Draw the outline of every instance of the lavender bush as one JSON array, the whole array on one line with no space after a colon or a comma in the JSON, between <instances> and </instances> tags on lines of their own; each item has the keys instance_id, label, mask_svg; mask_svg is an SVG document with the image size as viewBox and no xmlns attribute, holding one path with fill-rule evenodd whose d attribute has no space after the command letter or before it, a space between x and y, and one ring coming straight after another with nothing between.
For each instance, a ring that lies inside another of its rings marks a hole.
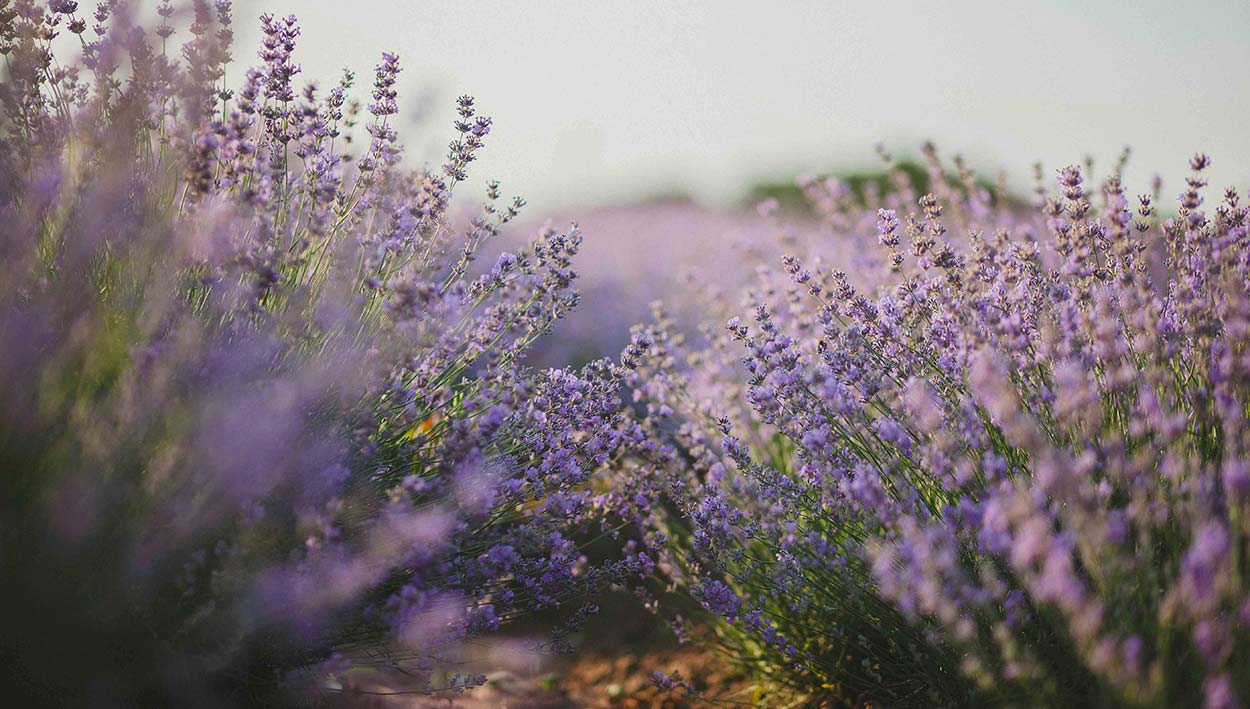
<instances>
[{"instance_id":1,"label":"lavender bush","mask_svg":"<svg viewBox=\"0 0 1250 709\"><path fill-rule=\"evenodd\" d=\"M822 220L821 232L794 240L778 271L760 266L759 285L740 298L710 299L710 313L728 318L692 342L663 311L636 335L634 348L643 365L630 377L647 428L657 441L628 477L640 498L630 505L654 539L664 541L655 606L677 614L698 606L718 618L712 637L767 682L837 702L906 705L1236 706L1250 691L1246 654L1250 616L1246 563L1248 336L1250 293L1246 209L1232 188L1210 212L1204 206L1206 156L1197 155L1174 217L1161 218L1157 190L1130 201L1116 169L1094 189L1077 166L1059 170L1057 195L1039 184L1037 209L1023 209L983 188L961 162L949 174L927 147L932 192L919 196L903 173L891 166L896 189L861 200L835 180L810 180L804 186ZM879 249L881 266L849 276L837 268L847 250Z\"/></svg>"},{"instance_id":2,"label":"lavender bush","mask_svg":"<svg viewBox=\"0 0 1250 709\"><path fill-rule=\"evenodd\" d=\"M186 12L164 3L159 28L145 32L127 2L103 1L89 14L74 2L0 1L0 50L6 61L0 146L0 373L7 386L0 407L0 576L6 697L19 702L130 704L274 702L291 686L348 691L380 675L410 691L463 690L484 680L452 671L458 642L530 611L563 607L572 623L594 608L573 601L640 568L636 557L584 558L577 542L616 525L584 485L589 474L621 441L620 366L599 360L579 370L530 371L522 360L527 347L578 302L570 263L581 235L550 230L487 270L473 267L479 247L516 216L523 202L500 203L499 185L490 183L481 212L459 228L450 200L492 128L468 96L457 100L454 142L442 167L413 170L403 165L396 130L398 57L382 54L364 111L351 97L355 81L350 71L328 90L296 83L297 19L262 16L261 60L236 90L224 87L232 40L230 2L193 2Z\"/></svg>"},{"instance_id":3,"label":"lavender bush","mask_svg":"<svg viewBox=\"0 0 1250 709\"><path fill-rule=\"evenodd\" d=\"M445 164L410 168L397 137L399 57L383 53L360 105L350 71L328 90L297 82L297 19L263 16L260 61L233 90L224 81L232 44L230 3L161 4L159 27L144 29L129 3L0 0L0 223L0 472L0 650L7 697L28 704L282 703L305 691L460 692L485 680L458 669L462 642L531 612L559 610L553 646L595 610L596 593L627 587L682 634L713 642L760 680L759 702L796 698L842 705L1237 706L1250 692L1246 550L1250 496L1250 253L1246 208L1233 188L1211 209L1199 154L1173 214L1163 215L1159 188L1130 199L1116 166L1095 186L1090 167L1059 170L1057 192L1040 177L1034 205L1019 203L927 148L924 187L886 155L887 188L818 177L801 181L813 217L788 224L766 203L760 221L742 222L743 248L709 257L685 299L636 329L620 360L534 371L525 356L579 302L572 265L581 234L549 229L483 268L477 258L523 208L488 182L483 207L471 214L451 202L492 128L470 97L461 97ZM706 235L729 227L684 205L662 217ZM599 345L599 331L548 347L546 357ZM620 211L618 230L648 229L647 214ZM658 685L695 691L684 677L657 675Z\"/></svg>"}]
</instances>

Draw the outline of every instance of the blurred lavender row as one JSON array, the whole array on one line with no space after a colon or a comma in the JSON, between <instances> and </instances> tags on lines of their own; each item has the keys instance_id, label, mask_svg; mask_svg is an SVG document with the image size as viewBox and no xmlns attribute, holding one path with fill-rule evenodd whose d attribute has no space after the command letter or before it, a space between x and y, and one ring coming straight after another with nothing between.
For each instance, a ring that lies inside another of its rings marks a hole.
<instances>
[{"instance_id":1,"label":"blurred lavender row","mask_svg":"<svg viewBox=\"0 0 1250 709\"><path fill-rule=\"evenodd\" d=\"M396 131L398 56L386 53L362 88L349 71L327 90L299 79L297 18L262 15L259 59L237 89L223 83L233 37L230 2L159 6L159 26L145 29L129 2L102 2L90 13L75 2L0 3L6 71L3 92L0 372L7 384L0 411L2 636L6 696L17 702L94 705L275 703L306 693L349 692L360 682L393 682L397 691L458 693L485 680L455 663L460 642L524 613L555 609L552 647L593 608L580 599L639 568L621 554L587 560L576 543L612 521L584 484L623 436L617 396L621 367L603 360L575 369L536 371L523 364L524 351L577 301L570 262L582 240L576 230L546 230L481 273L469 273L480 246L517 215L523 200L505 201L492 182L476 215L462 225L451 217L452 192L464 182L492 127L470 96L459 97L446 163L433 168L407 168Z\"/></svg>"}]
</instances>

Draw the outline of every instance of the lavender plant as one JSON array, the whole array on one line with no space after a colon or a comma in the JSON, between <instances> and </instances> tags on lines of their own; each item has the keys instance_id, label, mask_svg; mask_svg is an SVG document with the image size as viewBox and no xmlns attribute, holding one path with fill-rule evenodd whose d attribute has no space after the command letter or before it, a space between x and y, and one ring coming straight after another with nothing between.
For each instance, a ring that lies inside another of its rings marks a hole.
<instances>
[{"instance_id":1,"label":"lavender plant","mask_svg":"<svg viewBox=\"0 0 1250 709\"><path fill-rule=\"evenodd\" d=\"M1204 206L1206 155L1195 156L1174 217L1160 217L1158 188L1130 202L1120 177L1123 159L1095 190L1077 166L1059 170L1057 195L1040 184L1035 211L988 191L961 162L949 173L927 147L931 193L920 195L890 162L896 189L860 198L833 179L804 183L822 226L806 238L793 239L779 271L760 266L760 284L741 301L710 299L711 314L745 308L752 316L702 330L696 345L662 312L635 336L634 352L642 364L630 380L647 429L657 441L624 485L644 492L630 507L664 549L658 568L666 584L653 602L671 613L700 608L717 618L713 638L768 683L842 704L1235 707L1249 693L1246 543L1249 282L1246 210L1234 188L1209 212ZM881 248L880 267L848 275L837 268L844 251Z\"/></svg>"},{"instance_id":2,"label":"lavender plant","mask_svg":"<svg viewBox=\"0 0 1250 709\"><path fill-rule=\"evenodd\" d=\"M380 677L416 692L459 691L483 679L454 671L459 642L529 612L560 608L575 623L593 611L593 593L627 585L681 630L686 616L713 619L708 638L770 686L843 705L1236 706L1250 693L1246 535L1250 296L1247 210L1235 189L1204 210L1206 156L1197 156L1173 217L1161 218L1159 187L1130 203L1116 166L1096 190L1077 166L1059 170L1057 194L1040 182L1033 210L992 191L958 160L949 171L929 147L924 191L887 157L890 190L822 178L802 181L817 223L778 226L781 270L758 264L759 244L745 252L746 278L711 283L693 299L717 322L688 333L661 306L616 361L534 372L524 364L528 348L574 306L578 231L550 231L484 269L476 258L522 208L489 182L481 211L467 217L451 202L492 128L470 97L461 97L445 164L410 169L397 136L399 57L384 53L362 107L349 71L329 91L297 82L297 19L263 16L260 60L235 91L225 87L232 40L229 2L160 5L161 26L146 32L126 2L105 0L89 16L73 1L0 0L0 220L0 373L7 386L0 404L0 634L8 697L32 703L277 703L289 688L350 691ZM692 689L681 677L657 677L659 684Z\"/></svg>"},{"instance_id":3,"label":"lavender plant","mask_svg":"<svg viewBox=\"0 0 1250 709\"><path fill-rule=\"evenodd\" d=\"M578 302L571 266L581 235L550 230L487 270L474 265L480 247L516 216L523 201L502 202L498 183L489 183L481 211L463 226L451 199L492 128L470 97L461 97L446 163L436 168L407 168L396 133L398 56L383 53L364 109L351 97L356 77L349 71L330 90L297 82L298 20L263 15L260 60L236 90L225 88L232 39L230 2L197 0L185 11L162 3L159 28L144 30L126 1L101 1L90 16L74 2L0 1L0 54L5 55L0 146L0 371L7 386L0 405L0 576L6 695L18 701L122 704L275 702L291 686L349 691L380 672L412 691L464 690L483 678L453 672L457 643L527 612L567 606L575 620L594 609L576 600L641 568L633 556L587 561L577 542L615 524L584 483L624 434L617 392L623 368L601 360L578 370L531 371L523 363L526 348Z\"/></svg>"}]
</instances>

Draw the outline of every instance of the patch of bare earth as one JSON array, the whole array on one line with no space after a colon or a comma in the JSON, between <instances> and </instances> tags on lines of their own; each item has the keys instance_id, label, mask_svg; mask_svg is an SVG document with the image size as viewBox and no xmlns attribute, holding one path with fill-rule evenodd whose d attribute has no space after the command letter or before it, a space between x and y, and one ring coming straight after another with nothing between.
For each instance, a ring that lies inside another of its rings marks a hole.
<instances>
[{"instance_id":1,"label":"patch of bare earth","mask_svg":"<svg viewBox=\"0 0 1250 709\"><path fill-rule=\"evenodd\" d=\"M538 651L531 639L509 638L477 646L466 657L465 670L486 674L487 684L463 693L443 693L435 697L403 692L403 677L365 671L349 672L344 678L344 690L327 703L334 705L418 708L475 709L560 709L580 707L687 707L714 704L752 706L752 682L710 651L695 644L642 647L624 643L614 650L597 641L585 650L572 655L559 655ZM656 686L651 677L654 671L677 672L697 693L692 696L682 689L670 690Z\"/></svg>"}]
</instances>

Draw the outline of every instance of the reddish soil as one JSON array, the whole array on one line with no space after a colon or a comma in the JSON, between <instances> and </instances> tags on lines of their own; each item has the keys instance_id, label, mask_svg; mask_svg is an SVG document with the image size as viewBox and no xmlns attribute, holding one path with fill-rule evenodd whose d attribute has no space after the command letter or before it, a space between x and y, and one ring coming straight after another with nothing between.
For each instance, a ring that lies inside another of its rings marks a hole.
<instances>
[{"instance_id":1,"label":"reddish soil","mask_svg":"<svg viewBox=\"0 0 1250 709\"><path fill-rule=\"evenodd\" d=\"M538 649L543 636L529 635L522 630L475 644L464 653L462 671L487 675L487 684L459 695L452 693L434 697L412 694L394 694L396 687L403 687L402 678L389 677L358 670L349 671L343 678L348 690L333 704L343 706L410 707L439 707L450 709L508 708L513 709L560 709L576 707L632 708L636 707L757 706L761 703L753 681L707 648L694 641L681 645L650 615L628 602L608 600L602 613L590 620L574 643L577 650L574 654L556 654ZM680 688L673 690L657 687L652 680L652 672L677 673L696 691L693 695Z\"/></svg>"},{"instance_id":2,"label":"reddish soil","mask_svg":"<svg viewBox=\"0 0 1250 709\"><path fill-rule=\"evenodd\" d=\"M708 704L754 706L753 683L710 651L692 644L649 649L630 648L622 655L597 649L568 656L536 653L530 640L511 639L476 648L470 666L487 674L487 684L462 694L448 693L433 697L397 692L396 683L361 673L347 677L349 688L332 705L355 706L469 709L492 707L515 709L561 709L579 707L687 707ZM670 690L657 687L651 680L653 671L671 672L675 670L697 691L693 696L681 689Z\"/></svg>"}]
</instances>

